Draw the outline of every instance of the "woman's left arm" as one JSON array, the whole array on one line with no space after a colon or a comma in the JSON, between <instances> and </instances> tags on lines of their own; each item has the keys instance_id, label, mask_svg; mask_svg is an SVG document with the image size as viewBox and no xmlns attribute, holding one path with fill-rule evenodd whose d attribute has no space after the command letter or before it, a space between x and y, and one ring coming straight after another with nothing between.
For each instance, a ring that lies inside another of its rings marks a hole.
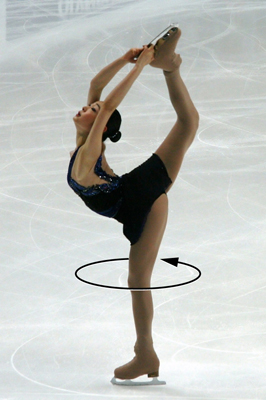
<instances>
[{"instance_id":1,"label":"woman's left arm","mask_svg":"<svg viewBox=\"0 0 266 400\"><path fill-rule=\"evenodd\" d=\"M90 88L89 90L87 104L89 105L99 100L100 100L101 94L103 90L116 74L128 63L136 63L137 58L143 49L136 48L132 48L126 53L121 57L117 59L110 64L103 68L92 80L90 84Z\"/></svg>"},{"instance_id":2,"label":"woman's left arm","mask_svg":"<svg viewBox=\"0 0 266 400\"><path fill-rule=\"evenodd\" d=\"M142 52L134 66L117 86L112 90L101 104L100 110L95 120L88 136L84 144L80 150L80 154L84 154L84 158L91 166L95 162L101 153L102 149L102 136L107 123L114 110L118 107L146 65L150 63L154 58L154 46L149 47L145 46Z\"/></svg>"}]
</instances>

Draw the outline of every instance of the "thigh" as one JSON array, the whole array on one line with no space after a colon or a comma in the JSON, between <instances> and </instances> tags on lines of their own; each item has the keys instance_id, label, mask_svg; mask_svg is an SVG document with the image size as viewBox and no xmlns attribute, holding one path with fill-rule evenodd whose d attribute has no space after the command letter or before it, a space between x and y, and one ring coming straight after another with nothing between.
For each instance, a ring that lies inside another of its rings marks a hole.
<instances>
[{"instance_id":1,"label":"thigh","mask_svg":"<svg viewBox=\"0 0 266 400\"><path fill-rule=\"evenodd\" d=\"M185 124L179 121L177 121L165 139L159 147L155 152L161 159L165 165L170 179L174 182L178 174L180 169L186 152L195 137L196 129L192 124Z\"/></svg>"},{"instance_id":2,"label":"thigh","mask_svg":"<svg viewBox=\"0 0 266 400\"><path fill-rule=\"evenodd\" d=\"M150 286L150 280L153 268L158 252L166 226L168 211L168 198L164 193L155 201L149 213L141 236L137 243L132 246L131 247L129 259L129 282L132 281L132 286L136 284L146 286Z\"/></svg>"}]
</instances>

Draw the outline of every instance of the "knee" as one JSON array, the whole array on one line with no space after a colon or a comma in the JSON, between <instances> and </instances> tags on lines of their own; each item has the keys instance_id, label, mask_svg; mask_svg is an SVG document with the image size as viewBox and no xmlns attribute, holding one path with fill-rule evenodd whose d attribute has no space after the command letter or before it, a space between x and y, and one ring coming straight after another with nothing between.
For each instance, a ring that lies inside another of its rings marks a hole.
<instances>
[{"instance_id":1,"label":"knee","mask_svg":"<svg viewBox=\"0 0 266 400\"><path fill-rule=\"evenodd\" d=\"M199 114L196 108L195 108L191 114L190 119L191 131L193 138L194 138L199 126L199 121L200 119Z\"/></svg>"},{"instance_id":2,"label":"knee","mask_svg":"<svg viewBox=\"0 0 266 400\"><path fill-rule=\"evenodd\" d=\"M190 113L189 117L186 122L189 128L189 132L191 132L191 136L193 136L194 137L198 129L199 125L199 121L200 119L199 114L196 108Z\"/></svg>"},{"instance_id":3,"label":"knee","mask_svg":"<svg viewBox=\"0 0 266 400\"><path fill-rule=\"evenodd\" d=\"M139 274L129 273L128 280L128 287L131 288L143 288L150 287L151 277L149 274L145 274L145 272Z\"/></svg>"},{"instance_id":4,"label":"knee","mask_svg":"<svg viewBox=\"0 0 266 400\"><path fill-rule=\"evenodd\" d=\"M191 144L194 140L199 126L199 114L196 109L195 111L195 115L192 116L191 127Z\"/></svg>"},{"instance_id":5,"label":"knee","mask_svg":"<svg viewBox=\"0 0 266 400\"><path fill-rule=\"evenodd\" d=\"M184 116L178 117L177 121L182 124L186 131L191 133L191 136L195 135L199 126L200 117L198 112L196 108L193 108L188 115Z\"/></svg>"},{"instance_id":6,"label":"knee","mask_svg":"<svg viewBox=\"0 0 266 400\"><path fill-rule=\"evenodd\" d=\"M142 278L141 280L141 276L139 277L135 276L137 275L129 274L128 279L128 286L129 288L133 288L144 287L144 283Z\"/></svg>"},{"instance_id":7,"label":"knee","mask_svg":"<svg viewBox=\"0 0 266 400\"><path fill-rule=\"evenodd\" d=\"M150 285L151 277L156 257L154 256L154 252L150 249L146 249L145 253L140 260L133 262L131 262L129 266L128 283L128 287L136 288L137 287L149 287Z\"/></svg>"},{"instance_id":8,"label":"knee","mask_svg":"<svg viewBox=\"0 0 266 400\"><path fill-rule=\"evenodd\" d=\"M199 113L195 107L195 109L193 113L193 120L194 118L196 125L197 123L197 127L199 125L200 117Z\"/></svg>"},{"instance_id":9,"label":"knee","mask_svg":"<svg viewBox=\"0 0 266 400\"><path fill-rule=\"evenodd\" d=\"M190 115L183 119L178 118L178 122L182 127L182 132L184 132L187 147L186 150L191 145L195 138L199 125L199 114L197 110L195 109L194 111L189 114Z\"/></svg>"},{"instance_id":10,"label":"knee","mask_svg":"<svg viewBox=\"0 0 266 400\"><path fill-rule=\"evenodd\" d=\"M195 125L195 134L199 126L200 117L198 112L196 108L195 109L192 116L194 127Z\"/></svg>"}]
</instances>

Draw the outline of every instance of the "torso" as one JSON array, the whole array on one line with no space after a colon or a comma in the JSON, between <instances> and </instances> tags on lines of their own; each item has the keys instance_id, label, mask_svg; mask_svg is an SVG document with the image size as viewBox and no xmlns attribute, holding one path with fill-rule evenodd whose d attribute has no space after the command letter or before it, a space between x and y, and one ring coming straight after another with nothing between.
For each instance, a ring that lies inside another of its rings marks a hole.
<instances>
[{"instance_id":1,"label":"torso","mask_svg":"<svg viewBox=\"0 0 266 400\"><path fill-rule=\"evenodd\" d=\"M96 185L100 185L104 183L108 183L106 180L102 179L97 175L95 174L94 170L97 160L90 164L87 160L84 162L81 149L80 148L78 152L71 172L71 176L76 182L85 187L88 187ZM102 155L102 168L107 174L112 176L116 176L113 171L108 164L104 153L105 149L105 145L104 144Z\"/></svg>"}]
</instances>

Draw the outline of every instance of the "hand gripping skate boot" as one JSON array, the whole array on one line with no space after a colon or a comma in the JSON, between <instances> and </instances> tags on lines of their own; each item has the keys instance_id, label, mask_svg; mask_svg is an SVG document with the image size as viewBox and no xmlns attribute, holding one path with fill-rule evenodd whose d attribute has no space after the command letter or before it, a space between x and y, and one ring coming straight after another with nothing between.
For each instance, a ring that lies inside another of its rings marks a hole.
<instances>
[{"instance_id":1,"label":"hand gripping skate boot","mask_svg":"<svg viewBox=\"0 0 266 400\"><path fill-rule=\"evenodd\" d=\"M150 42L148 46L154 45L154 60L149 64L153 67L159 68L169 72L174 70L178 68L181 63L181 59L179 55L175 53L176 46L179 39L181 35L181 30L179 29L177 24L172 24Z\"/></svg>"},{"instance_id":2,"label":"hand gripping skate boot","mask_svg":"<svg viewBox=\"0 0 266 400\"><path fill-rule=\"evenodd\" d=\"M118 368L114 371L115 375L111 381L112 384L128 386L153 385L163 385L167 383L156 378L159 376L159 366L160 362L154 350L152 349L142 350L136 345L134 349L136 356L128 363ZM154 378L152 380L140 381L133 381L131 380L137 378L143 375L147 375L149 379L150 378Z\"/></svg>"}]
</instances>

